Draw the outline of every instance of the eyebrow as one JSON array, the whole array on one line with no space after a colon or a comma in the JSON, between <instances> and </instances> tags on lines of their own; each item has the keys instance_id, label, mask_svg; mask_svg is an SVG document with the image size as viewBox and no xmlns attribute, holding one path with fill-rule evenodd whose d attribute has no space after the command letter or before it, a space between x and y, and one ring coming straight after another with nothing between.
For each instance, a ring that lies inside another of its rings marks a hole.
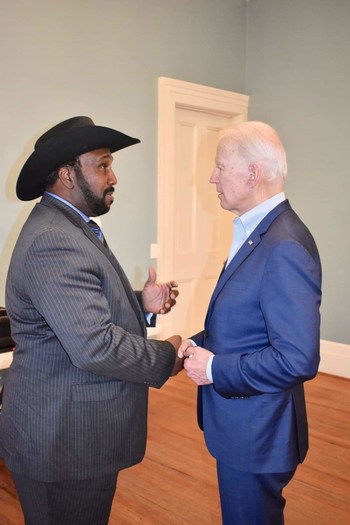
<instances>
[{"instance_id":1,"label":"eyebrow","mask_svg":"<svg viewBox=\"0 0 350 525\"><path fill-rule=\"evenodd\" d=\"M113 155L109 153L108 155L107 153L102 155L96 159L98 162L102 160L109 160L113 161L114 159Z\"/></svg>"}]
</instances>

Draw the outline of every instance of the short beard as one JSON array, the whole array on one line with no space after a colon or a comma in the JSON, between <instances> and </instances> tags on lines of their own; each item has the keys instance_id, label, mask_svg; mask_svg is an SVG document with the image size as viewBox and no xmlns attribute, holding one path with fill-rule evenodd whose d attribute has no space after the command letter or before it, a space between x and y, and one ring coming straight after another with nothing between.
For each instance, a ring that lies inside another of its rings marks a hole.
<instances>
[{"instance_id":1,"label":"short beard","mask_svg":"<svg viewBox=\"0 0 350 525\"><path fill-rule=\"evenodd\" d=\"M86 180L83 173L79 160L74 163L74 170L76 175L76 179L79 187L85 199L85 201L89 209L89 216L98 216L106 214L109 210L109 208L105 202L105 197L107 193L113 191L113 187L109 188L105 190L102 197L97 196L91 189L90 185Z\"/></svg>"}]
</instances>

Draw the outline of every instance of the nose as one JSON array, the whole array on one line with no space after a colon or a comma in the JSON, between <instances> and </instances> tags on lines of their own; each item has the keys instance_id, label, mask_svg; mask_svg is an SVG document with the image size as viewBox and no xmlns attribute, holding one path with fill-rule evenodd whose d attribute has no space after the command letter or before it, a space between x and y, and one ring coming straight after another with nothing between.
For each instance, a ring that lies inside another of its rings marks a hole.
<instances>
[{"instance_id":1,"label":"nose","mask_svg":"<svg viewBox=\"0 0 350 525\"><path fill-rule=\"evenodd\" d=\"M113 169L111 168L110 167L109 173L109 177L108 182L113 186L117 184L117 178L115 173Z\"/></svg>"},{"instance_id":2,"label":"nose","mask_svg":"<svg viewBox=\"0 0 350 525\"><path fill-rule=\"evenodd\" d=\"M209 180L210 183L215 184L218 182L218 178L219 170L216 166L213 170Z\"/></svg>"}]
</instances>

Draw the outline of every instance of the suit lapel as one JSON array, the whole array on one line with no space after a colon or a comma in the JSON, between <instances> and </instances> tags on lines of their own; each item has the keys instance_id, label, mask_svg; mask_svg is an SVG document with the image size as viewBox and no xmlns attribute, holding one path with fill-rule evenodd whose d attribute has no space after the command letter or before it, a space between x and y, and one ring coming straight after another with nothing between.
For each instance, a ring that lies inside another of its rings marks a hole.
<instances>
[{"instance_id":1,"label":"suit lapel","mask_svg":"<svg viewBox=\"0 0 350 525\"><path fill-rule=\"evenodd\" d=\"M145 332L145 322L144 315L135 294L125 273L121 266L106 244L105 245L99 240L97 236L90 228L83 219L76 211L57 199L46 194L42 198L41 203L48 206L57 208L74 224L83 231L83 232L96 247L111 263L117 273L134 311L142 328L143 332Z\"/></svg>"},{"instance_id":2,"label":"suit lapel","mask_svg":"<svg viewBox=\"0 0 350 525\"><path fill-rule=\"evenodd\" d=\"M205 323L207 324L211 316L216 299L224 287L227 282L261 242L262 238L274 220L282 213L287 210L291 209L289 202L286 200L274 208L260 223L244 243L235 255L225 270L221 274L218 281L211 298Z\"/></svg>"}]
</instances>

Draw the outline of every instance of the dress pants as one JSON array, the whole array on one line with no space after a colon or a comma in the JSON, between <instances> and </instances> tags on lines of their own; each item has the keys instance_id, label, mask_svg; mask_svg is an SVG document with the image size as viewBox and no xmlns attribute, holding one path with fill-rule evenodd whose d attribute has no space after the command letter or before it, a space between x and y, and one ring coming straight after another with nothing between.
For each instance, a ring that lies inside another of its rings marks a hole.
<instances>
[{"instance_id":1,"label":"dress pants","mask_svg":"<svg viewBox=\"0 0 350 525\"><path fill-rule=\"evenodd\" d=\"M25 525L107 525L116 488L117 474L86 480L71 480L55 482L42 482L11 472L22 508L25 520Z\"/></svg>"},{"instance_id":2,"label":"dress pants","mask_svg":"<svg viewBox=\"0 0 350 525\"><path fill-rule=\"evenodd\" d=\"M243 472L235 470L221 462L217 462L217 470L221 505L223 525L283 525L284 521L283 512L285 504L285 500L282 495L282 490L293 477L295 470L290 472L259 474Z\"/></svg>"}]
</instances>

